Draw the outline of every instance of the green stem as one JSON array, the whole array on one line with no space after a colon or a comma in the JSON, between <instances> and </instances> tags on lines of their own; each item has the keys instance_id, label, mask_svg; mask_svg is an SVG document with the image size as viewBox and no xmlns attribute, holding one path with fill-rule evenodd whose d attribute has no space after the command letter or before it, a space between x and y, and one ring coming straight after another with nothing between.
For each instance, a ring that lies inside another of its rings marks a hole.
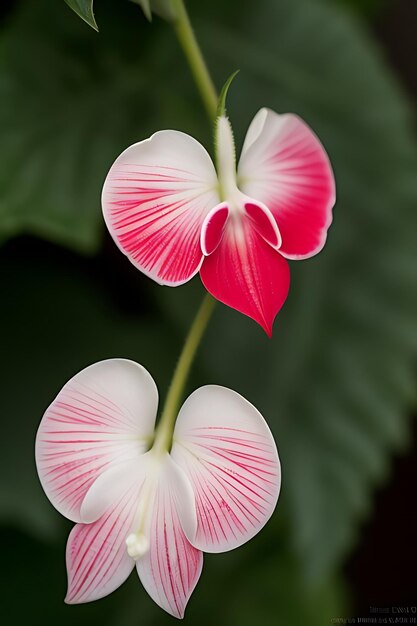
<instances>
[{"instance_id":1,"label":"green stem","mask_svg":"<svg viewBox=\"0 0 417 626\"><path fill-rule=\"evenodd\" d=\"M185 55L207 112L212 121L215 119L217 110L218 96L194 32L183 0L171 0L172 6L174 10L174 15L173 26L180 44Z\"/></svg>"},{"instance_id":2,"label":"green stem","mask_svg":"<svg viewBox=\"0 0 417 626\"><path fill-rule=\"evenodd\" d=\"M215 305L215 301L208 293L203 300L188 334L171 382L164 407L156 430L153 448L162 452L170 450L175 423L185 387L196 352L203 336ZM174 15L173 26L190 68L208 114L212 121L216 118L218 102L218 96L196 38L183 0L170 0Z\"/></svg>"},{"instance_id":3,"label":"green stem","mask_svg":"<svg viewBox=\"0 0 417 626\"><path fill-rule=\"evenodd\" d=\"M153 448L162 451L169 451L172 444L172 437L176 419L184 390L193 361L199 345L203 336L215 305L215 300L208 294L206 294L199 309L189 332L174 373L160 420L157 427Z\"/></svg>"}]
</instances>

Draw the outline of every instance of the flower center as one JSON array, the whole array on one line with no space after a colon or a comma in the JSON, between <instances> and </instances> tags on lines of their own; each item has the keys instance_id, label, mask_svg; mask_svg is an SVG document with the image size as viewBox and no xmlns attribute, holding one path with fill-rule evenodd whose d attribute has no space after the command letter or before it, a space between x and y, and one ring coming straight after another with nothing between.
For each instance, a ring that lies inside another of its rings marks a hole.
<instances>
[{"instance_id":1,"label":"flower center","mask_svg":"<svg viewBox=\"0 0 417 626\"><path fill-rule=\"evenodd\" d=\"M219 190L222 203L207 217L202 229L202 250L206 256L212 253L220 243L227 221L227 226L233 234L235 242L239 245L245 241L245 231L244 223L248 219L251 225L258 233L265 240L273 247L277 249L281 246L281 236L276 221L266 206L243 193L238 186L236 166L236 152L232 128L229 120L225 115L217 117L215 132L216 165L219 184ZM225 208L227 212L225 217Z\"/></svg>"},{"instance_id":2,"label":"flower center","mask_svg":"<svg viewBox=\"0 0 417 626\"><path fill-rule=\"evenodd\" d=\"M135 519L134 527L136 530L128 535L125 541L128 555L136 561L147 553L150 545L148 536L149 532L149 516L152 510L159 476L162 466L161 450L152 450L147 453L148 460L146 476L140 490Z\"/></svg>"},{"instance_id":3,"label":"flower center","mask_svg":"<svg viewBox=\"0 0 417 626\"><path fill-rule=\"evenodd\" d=\"M126 544L128 555L136 561L148 551L149 547L149 541L145 535L145 534L139 532L135 533L131 533L126 540Z\"/></svg>"}]
</instances>

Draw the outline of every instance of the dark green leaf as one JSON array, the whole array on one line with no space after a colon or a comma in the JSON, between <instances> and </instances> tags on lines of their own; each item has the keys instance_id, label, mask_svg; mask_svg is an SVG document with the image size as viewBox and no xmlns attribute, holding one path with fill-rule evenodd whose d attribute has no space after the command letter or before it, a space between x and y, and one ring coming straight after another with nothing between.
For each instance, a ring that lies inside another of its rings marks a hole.
<instances>
[{"instance_id":1,"label":"dark green leaf","mask_svg":"<svg viewBox=\"0 0 417 626\"><path fill-rule=\"evenodd\" d=\"M64 0L72 10L84 20L88 24L94 29L98 32L98 28L95 19L93 11L93 0Z\"/></svg>"},{"instance_id":2,"label":"dark green leaf","mask_svg":"<svg viewBox=\"0 0 417 626\"><path fill-rule=\"evenodd\" d=\"M241 23L227 27L200 25L204 47L220 79L239 64L239 81L229 95L228 111L237 139L242 139L253 114L264 105L281 112L294 111L305 117L324 142L334 166L339 197L327 245L316 259L291 264L292 281L289 299L276 321L272 343L253 322L220 305L202 353L207 372L198 382L210 380L236 388L262 410L276 435L283 463L283 500L290 516L292 540L307 576L317 583L337 567L357 538L358 524L372 507L372 488L386 476L391 453L404 446L408 438L410 405L415 395L415 362L417 347L417 154L411 116L404 98L359 23L329 3L309 0L263 0L255 5L249 0L240 4ZM179 292L157 291L165 309L185 321L196 302L193 285Z\"/></svg>"},{"instance_id":3,"label":"dark green leaf","mask_svg":"<svg viewBox=\"0 0 417 626\"><path fill-rule=\"evenodd\" d=\"M147 137L173 113L185 118L191 106L182 100L179 92L172 93L172 83L166 78L174 63L179 63L172 38L169 64L165 62L166 47L160 45L157 29L152 28L152 41L148 46L146 36L151 30L138 16L136 7L129 2L116 9L113 2L102 2L102 30L100 38L78 20L70 20L59 2L39 0L35 3L24 3L11 19L3 42L0 66L0 137L0 240L22 232L31 232L83 251L90 252L96 249L102 237L103 227L100 205L101 188L108 169L119 152L130 143ZM153 79L157 73L160 77L160 82ZM183 83L188 84L188 76L184 76Z\"/></svg>"},{"instance_id":4,"label":"dark green leaf","mask_svg":"<svg viewBox=\"0 0 417 626\"><path fill-rule=\"evenodd\" d=\"M264 363L262 376L255 374L251 365L246 378L234 381L244 390L251 387L254 400L263 405L278 437L287 484L285 495L291 514L294 541L307 573L317 581L337 565L356 537L357 522L369 510L371 487L384 476L391 450L406 441L409 409L415 386L414 366L417 344L417 212L417 153L409 112L397 87L359 25L342 12L322 2L282 0L259 2L246 27L227 40L218 33L215 57L230 58L230 66L239 62L247 79L239 95L231 91L229 109L232 120L235 109L242 130L256 109L265 104L279 111L296 111L308 121L323 140L334 166L339 195L328 244L317 259L292 265L292 288L287 307L278 321L272 345L254 349L237 339L230 351L234 362ZM221 361L228 379L233 368L232 361Z\"/></svg>"}]
</instances>

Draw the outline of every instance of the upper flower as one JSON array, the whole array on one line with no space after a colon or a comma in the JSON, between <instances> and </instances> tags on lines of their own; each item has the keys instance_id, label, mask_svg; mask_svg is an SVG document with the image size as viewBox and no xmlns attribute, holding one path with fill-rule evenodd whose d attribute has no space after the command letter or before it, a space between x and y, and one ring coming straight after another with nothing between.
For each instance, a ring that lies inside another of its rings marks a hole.
<instances>
[{"instance_id":1,"label":"upper flower","mask_svg":"<svg viewBox=\"0 0 417 626\"><path fill-rule=\"evenodd\" d=\"M136 564L138 575L149 595L164 609L176 617L182 617L187 602L200 576L202 567L202 551L221 552L235 548L253 537L265 524L275 508L280 488L280 467L275 443L266 423L258 411L240 395L224 387L206 386L194 392L183 404L176 423L171 451L167 450L165 432L154 428L158 402L157 388L150 374L140 365L128 360L114 359L94 364L80 372L66 384L47 410L39 427L36 445L36 463L43 488L54 506L64 515L77 523L70 534L67 547L68 591L66 601L70 603L88 602L109 594L124 582Z\"/></svg>"},{"instance_id":2,"label":"upper flower","mask_svg":"<svg viewBox=\"0 0 417 626\"><path fill-rule=\"evenodd\" d=\"M286 259L304 259L317 254L324 245L335 199L335 186L331 166L325 150L312 130L298 117L292 114L279 115L265 107L256 114L247 132L239 162L236 169L234 139L229 121L224 115L218 118L216 124L216 168L204 147L189 135L173 130L158 131L150 138L129 147L120 155L111 168L104 185L102 200L105 221L116 243L136 267L159 283L174 286L188 281L199 271L205 287L215 298L253 318L270 334L275 316L285 301L289 287L289 268Z\"/></svg>"}]
</instances>

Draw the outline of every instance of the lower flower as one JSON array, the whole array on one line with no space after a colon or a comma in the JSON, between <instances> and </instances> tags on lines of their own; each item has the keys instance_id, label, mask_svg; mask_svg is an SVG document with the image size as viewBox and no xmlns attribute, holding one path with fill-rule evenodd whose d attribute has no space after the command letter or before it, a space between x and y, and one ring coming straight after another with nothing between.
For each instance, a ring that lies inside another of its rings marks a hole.
<instances>
[{"instance_id":1,"label":"lower flower","mask_svg":"<svg viewBox=\"0 0 417 626\"><path fill-rule=\"evenodd\" d=\"M106 596L121 585L135 567L144 587L155 602L173 616L181 618L202 571L203 552L224 552L240 546L259 532L274 511L280 488L280 467L276 446L269 428L260 413L240 395L226 388L212 385L200 388L189 397L180 410L173 434L171 450L160 443L167 441L166 433L155 427L158 399L157 388L151 376L142 366L129 360L113 359L95 364L81 371L66 384L47 410L39 427L36 444L36 461L40 480L47 495L59 512L77 523L70 534L67 545L68 603L88 602Z\"/></svg>"}]
</instances>

